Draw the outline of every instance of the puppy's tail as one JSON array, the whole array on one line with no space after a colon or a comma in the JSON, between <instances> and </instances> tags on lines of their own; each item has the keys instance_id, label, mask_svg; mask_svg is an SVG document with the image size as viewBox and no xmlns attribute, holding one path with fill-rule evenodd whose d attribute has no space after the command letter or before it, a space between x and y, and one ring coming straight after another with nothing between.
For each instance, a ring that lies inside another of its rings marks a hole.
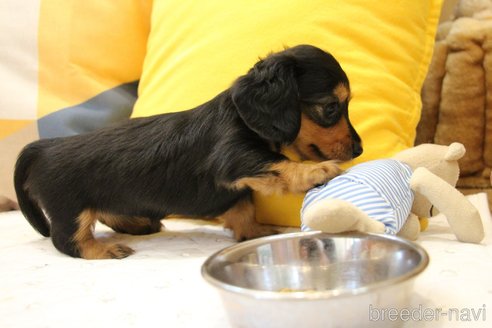
<instances>
[{"instance_id":1,"label":"puppy's tail","mask_svg":"<svg viewBox=\"0 0 492 328\"><path fill-rule=\"evenodd\" d=\"M42 147L42 142L38 141L25 147L19 155L16 164L14 174L14 185L20 209L32 227L45 237L50 237L50 228L48 220L39 205L30 197L26 182L28 179L31 166L35 162Z\"/></svg>"}]
</instances>

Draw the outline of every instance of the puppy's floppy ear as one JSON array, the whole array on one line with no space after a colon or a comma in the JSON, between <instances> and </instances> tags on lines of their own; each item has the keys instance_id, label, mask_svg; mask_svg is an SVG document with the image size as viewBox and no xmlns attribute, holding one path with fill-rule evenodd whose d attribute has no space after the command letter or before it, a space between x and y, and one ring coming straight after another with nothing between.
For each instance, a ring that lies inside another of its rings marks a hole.
<instances>
[{"instance_id":1,"label":"puppy's floppy ear","mask_svg":"<svg viewBox=\"0 0 492 328\"><path fill-rule=\"evenodd\" d=\"M274 142L287 143L293 142L299 132L301 116L296 76L296 63L294 58L285 54L273 54L260 61L245 75L239 78L233 85L231 89L232 99L241 117L247 126L261 137Z\"/></svg>"}]
</instances>

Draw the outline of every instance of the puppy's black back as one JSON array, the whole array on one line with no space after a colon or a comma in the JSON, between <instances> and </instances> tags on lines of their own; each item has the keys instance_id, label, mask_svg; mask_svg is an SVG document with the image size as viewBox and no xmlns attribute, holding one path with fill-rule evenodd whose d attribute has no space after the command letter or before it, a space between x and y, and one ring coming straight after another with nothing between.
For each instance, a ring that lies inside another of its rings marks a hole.
<instances>
[{"instance_id":1,"label":"puppy's black back","mask_svg":"<svg viewBox=\"0 0 492 328\"><path fill-rule=\"evenodd\" d=\"M267 150L261 155L263 141L243 127L242 121L231 107L220 103L229 101L228 94L222 94L208 103L190 111L133 119L121 125L87 134L34 143L31 147L37 148L37 158L31 162L27 184L32 197L40 201L48 212L57 212L59 207L69 205L75 212L90 208L122 215L141 216L158 219L170 214L197 216L217 216L250 191L234 191L226 186L234 180L260 170ZM250 143L254 153L249 150L245 140ZM19 161L17 170L21 171L23 162ZM162 186L163 181L171 185Z\"/></svg>"}]
</instances>

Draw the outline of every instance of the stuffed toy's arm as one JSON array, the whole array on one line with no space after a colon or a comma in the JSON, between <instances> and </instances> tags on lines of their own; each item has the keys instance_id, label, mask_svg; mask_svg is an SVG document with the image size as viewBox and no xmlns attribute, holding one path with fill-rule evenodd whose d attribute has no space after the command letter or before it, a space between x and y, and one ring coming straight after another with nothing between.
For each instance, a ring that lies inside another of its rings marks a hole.
<instances>
[{"instance_id":1,"label":"stuffed toy's arm","mask_svg":"<svg viewBox=\"0 0 492 328\"><path fill-rule=\"evenodd\" d=\"M381 222L371 219L368 215L352 204L344 200L336 199L325 199L314 203L306 209L302 218L302 230L319 230L330 233L338 233L350 231L381 233L385 233L385 225Z\"/></svg>"},{"instance_id":2,"label":"stuffed toy's arm","mask_svg":"<svg viewBox=\"0 0 492 328\"><path fill-rule=\"evenodd\" d=\"M480 215L478 211L468 200L464 195L444 180L435 175L426 168L420 167L415 170L412 176L410 183L412 190L421 194L425 197L442 213L446 216L451 228L458 240L463 242L478 243L484 238L484 230Z\"/></svg>"}]
</instances>

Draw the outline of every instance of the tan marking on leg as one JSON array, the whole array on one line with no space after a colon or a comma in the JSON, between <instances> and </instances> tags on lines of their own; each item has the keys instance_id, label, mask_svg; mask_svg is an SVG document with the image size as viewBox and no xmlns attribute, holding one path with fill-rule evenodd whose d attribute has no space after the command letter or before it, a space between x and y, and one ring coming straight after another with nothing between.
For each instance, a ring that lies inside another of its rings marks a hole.
<instances>
[{"instance_id":1,"label":"tan marking on leg","mask_svg":"<svg viewBox=\"0 0 492 328\"><path fill-rule=\"evenodd\" d=\"M267 195L276 194L282 194L288 192L288 186L284 178L279 176L260 176L256 177L248 177L242 178L234 182L232 186L236 189L242 189L249 188L253 190Z\"/></svg>"},{"instance_id":2,"label":"tan marking on leg","mask_svg":"<svg viewBox=\"0 0 492 328\"><path fill-rule=\"evenodd\" d=\"M155 233L161 231L162 225L159 221L154 221L148 218L142 217L137 217L118 215L107 213L99 212L98 220L102 223L110 227L115 231L121 233L125 233L135 235L143 235Z\"/></svg>"},{"instance_id":3,"label":"tan marking on leg","mask_svg":"<svg viewBox=\"0 0 492 328\"><path fill-rule=\"evenodd\" d=\"M97 210L85 209L79 216L77 220L79 225L78 231L74 234L73 240L79 249L81 257L87 259L120 259L130 255L135 252L130 248L121 244L107 244L95 239L93 233L94 227L98 217L100 215Z\"/></svg>"},{"instance_id":4,"label":"tan marking on leg","mask_svg":"<svg viewBox=\"0 0 492 328\"><path fill-rule=\"evenodd\" d=\"M341 170L335 162L331 161L327 161L319 163L299 163L286 160L281 162L272 164L267 170L272 173L264 176L242 178L234 182L233 186L238 189L242 189L247 187L264 194L281 194L286 192L299 193L305 192L313 187L326 182L332 178L340 174Z\"/></svg>"},{"instance_id":5,"label":"tan marking on leg","mask_svg":"<svg viewBox=\"0 0 492 328\"><path fill-rule=\"evenodd\" d=\"M240 201L226 212L219 216L219 219L224 219L224 227L232 230L234 234L234 238L239 241L275 234L278 231L269 226L257 223L255 219L255 209L253 203L248 199Z\"/></svg>"}]
</instances>

